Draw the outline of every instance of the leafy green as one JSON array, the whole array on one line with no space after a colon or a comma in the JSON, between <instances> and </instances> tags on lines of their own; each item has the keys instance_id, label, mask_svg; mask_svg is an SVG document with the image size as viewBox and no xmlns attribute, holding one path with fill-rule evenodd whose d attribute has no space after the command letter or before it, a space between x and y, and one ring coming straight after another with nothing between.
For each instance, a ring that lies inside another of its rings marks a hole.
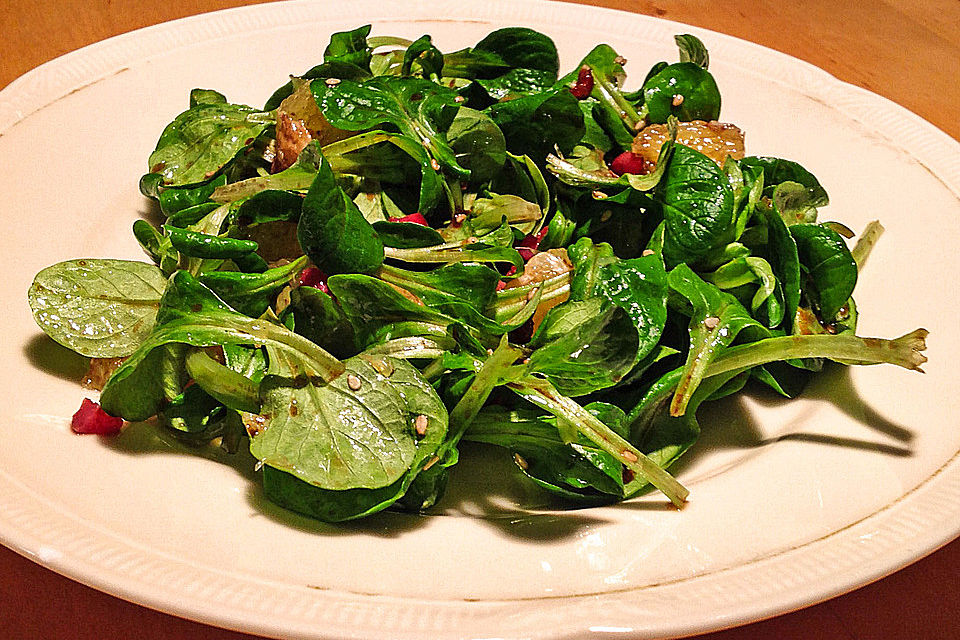
<instances>
[{"instance_id":1,"label":"leafy green","mask_svg":"<svg viewBox=\"0 0 960 640\"><path fill-rule=\"evenodd\" d=\"M185 185L206 182L224 167L241 151L252 143L272 123L272 116L247 106L224 103L200 103L182 113L166 127L148 161L150 171L161 175L164 183L168 185Z\"/></svg>"},{"instance_id":2,"label":"leafy green","mask_svg":"<svg viewBox=\"0 0 960 640\"><path fill-rule=\"evenodd\" d=\"M152 330L166 283L166 275L156 266L140 262L106 259L80 259L64 261L43 269L35 278L28 292L28 298L35 321L52 339L84 356L103 358L126 356L133 352Z\"/></svg>"},{"instance_id":3,"label":"leafy green","mask_svg":"<svg viewBox=\"0 0 960 640\"><path fill-rule=\"evenodd\" d=\"M302 204L302 211L298 226L298 237L300 245L305 253L315 264L328 273L358 272L363 273L373 271L381 265L384 257L383 243L354 203L336 183L336 178L327 161L323 158L317 174Z\"/></svg>"},{"instance_id":4,"label":"leafy green","mask_svg":"<svg viewBox=\"0 0 960 640\"><path fill-rule=\"evenodd\" d=\"M270 364L278 373L268 373L261 384L262 413L266 419L260 430L251 440L251 453L265 464L291 474L308 483L324 489L339 490L358 488L374 489L390 485L404 475L418 458L433 452L443 439L447 429L447 412L432 388L423 381L415 368L403 360L380 358L390 367L386 376L362 355L344 361L345 373L325 385L296 374L303 369L299 362L290 367L285 361ZM416 422L425 416L426 426L422 434L417 431Z\"/></svg>"}]
</instances>

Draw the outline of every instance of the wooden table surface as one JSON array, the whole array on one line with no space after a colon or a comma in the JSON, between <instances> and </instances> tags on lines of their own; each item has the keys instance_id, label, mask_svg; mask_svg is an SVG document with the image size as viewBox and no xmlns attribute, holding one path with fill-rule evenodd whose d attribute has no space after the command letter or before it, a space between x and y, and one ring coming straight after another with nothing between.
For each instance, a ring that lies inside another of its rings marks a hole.
<instances>
[{"instance_id":1,"label":"wooden table surface","mask_svg":"<svg viewBox=\"0 0 960 640\"><path fill-rule=\"evenodd\" d=\"M831 0L722 0L590 0L586 3L653 15L719 31L762 44L810 62L845 80L891 99L926 118L955 138L960 140L960 0L878 0L854 2ZM834 638L850 640L960 639L960 539L916 563L880 581L833 600L763 622L702 636L702 640L744 640ZM11 640L79 640L135 638L142 640L250 640L253 636L217 629L140 607L75 583L0 546L0 635ZM4 0L0 23L0 88L43 62L101 39L167 20L253 2L241 0L46 0Z\"/></svg>"}]
</instances>

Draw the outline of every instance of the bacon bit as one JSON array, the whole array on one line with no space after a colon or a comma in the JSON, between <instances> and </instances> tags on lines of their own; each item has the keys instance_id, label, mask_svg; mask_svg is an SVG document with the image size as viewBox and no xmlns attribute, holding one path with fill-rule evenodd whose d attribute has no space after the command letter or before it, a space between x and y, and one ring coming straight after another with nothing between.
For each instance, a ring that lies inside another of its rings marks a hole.
<instances>
[{"instance_id":1,"label":"bacon bit","mask_svg":"<svg viewBox=\"0 0 960 640\"><path fill-rule=\"evenodd\" d=\"M360 389L362 385L361 380L356 376L350 373L347 377L347 385L351 390L356 391Z\"/></svg>"},{"instance_id":2,"label":"bacon bit","mask_svg":"<svg viewBox=\"0 0 960 640\"><path fill-rule=\"evenodd\" d=\"M91 358L88 370L81 382L81 386L86 389L101 390L107 381L126 358L122 357L120 358Z\"/></svg>"},{"instance_id":3,"label":"bacon bit","mask_svg":"<svg viewBox=\"0 0 960 640\"><path fill-rule=\"evenodd\" d=\"M120 433L123 423L122 418L111 416L104 411L99 404L85 397L80 408L72 417L71 428L74 433L81 434L114 435Z\"/></svg>"},{"instance_id":4,"label":"bacon bit","mask_svg":"<svg viewBox=\"0 0 960 640\"><path fill-rule=\"evenodd\" d=\"M715 316L709 316L704 319L703 324L707 329L712 330L718 327L720 323L720 319Z\"/></svg>"},{"instance_id":5,"label":"bacon bit","mask_svg":"<svg viewBox=\"0 0 960 640\"><path fill-rule=\"evenodd\" d=\"M313 138L305 120L295 118L282 110L278 110L276 129L276 153L271 168L271 172L275 173L290 167L294 164L299 154Z\"/></svg>"},{"instance_id":6,"label":"bacon bit","mask_svg":"<svg viewBox=\"0 0 960 640\"><path fill-rule=\"evenodd\" d=\"M584 64L580 69L574 86L570 88L571 92L579 101L589 97L594 87L594 79L590 67Z\"/></svg>"},{"instance_id":7,"label":"bacon bit","mask_svg":"<svg viewBox=\"0 0 960 640\"><path fill-rule=\"evenodd\" d=\"M619 176L626 174L643 175L649 173L650 169L642 156L634 153L630 151L626 151L617 156L610 164L611 171Z\"/></svg>"},{"instance_id":8,"label":"bacon bit","mask_svg":"<svg viewBox=\"0 0 960 640\"><path fill-rule=\"evenodd\" d=\"M495 290L497 291L501 291L505 289L506 287L506 282L503 280L499 280L496 286Z\"/></svg>"},{"instance_id":9,"label":"bacon bit","mask_svg":"<svg viewBox=\"0 0 960 640\"><path fill-rule=\"evenodd\" d=\"M416 417L414 424L415 430L418 436L422 437L426 435L428 424L428 419L426 415L421 414Z\"/></svg>"},{"instance_id":10,"label":"bacon bit","mask_svg":"<svg viewBox=\"0 0 960 640\"><path fill-rule=\"evenodd\" d=\"M413 223L425 226L429 226L429 224L424 216L420 212L416 212L407 216L397 217L390 217L389 222L400 222Z\"/></svg>"},{"instance_id":11,"label":"bacon bit","mask_svg":"<svg viewBox=\"0 0 960 640\"><path fill-rule=\"evenodd\" d=\"M248 434L252 437L257 436L263 429L269 416L256 414L252 414L241 412L241 420Z\"/></svg>"},{"instance_id":12,"label":"bacon bit","mask_svg":"<svg viewBox=\"0 0 960 640\"><path fill-rule=\"evenodd\" d=\"M514 461L521 469L526 470L529 468L529 464L527 462L523 457L516 453L514 453Z\"/></svg>"},{"instance_id":13,"label":"bacon bit","mask_svg":"<svg viewBox=\"0 0 960 640\"><path fill-rule=\"evenodd\" d=\"M684 95L680 94L673 95L671 103L673 107L679 107L684 101Z\"/></svg>"},{"instance_id":14,"label":"bacon bit","mask_svg":"<svg viewBox=\"0 0 960 640\"><path fill-rule=\"evenodd\" d=\"M298 281L301 286L315 287L325 293L330 292L326 282L328 276L315 266L310 266L301 271L298 277Z\"/></svg>"},{"instance_id":15,"label":"bacon bit","mask_svg":"<svg viewBox=\"0 0 960 640\"><path fill-rule=\"evenodd\" d=\"M712 121L678 122L677 129L676 143L692 148L706 155L718 164L722 166L727 156L731 156L736 160L742 159L745 154L744 133L734 125ZM641 155L648 164L656 165L661 147L670 136L666 125L654 124L643 128L635 138L632 147L632 152Z\"/></svg>"},{"instance_id":16,"label":"bacon bit","mask_svg":"<svg viewBox=\"0 0 960 640\"><path fill-rule=\"evenodd\" d=\"M459 228L467 218L467 215L464 213L456 213L452 218L451 222L451 226L455 228Z\"/></svg>"},{"instance_id":17,"label":"bacon bit","mask_svg":"<svg viewBox=\"0 0 960 640\"><path fill-rule=\"evenodd\" d=\"M381 375L388 379L393 374L395 370L393 365L388 361L382 358L363 355L360 356L364 360Z\"/></svg>"},{"instance_id":18,"label":"bacon bit","mask_svg":"<svg viewBox=\"0 0 960 640\"><path fill-rule=\"evenodd\" d=\"M630 462L638 462L639 459L637 455L628 449L621 450L621 456L626 460Z\"/></svg>"},{"instance_id":19,"label":"bacon bit","mask_svg":"<svg viewBox=\"0 0 960 640\"><path fill-rule=\"evenodd\" d=\"M341 80L338 78L328 78L324 81L326 85L332 87L337 85L341 83Z\"/></svg>"}]
</instances>

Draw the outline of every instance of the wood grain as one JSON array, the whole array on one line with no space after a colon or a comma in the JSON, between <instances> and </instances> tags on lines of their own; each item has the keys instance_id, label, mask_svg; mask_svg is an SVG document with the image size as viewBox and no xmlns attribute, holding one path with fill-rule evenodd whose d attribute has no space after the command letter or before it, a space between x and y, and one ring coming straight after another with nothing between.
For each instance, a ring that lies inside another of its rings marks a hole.
<instances>
[{"instance_id":1,"label":"wood grain","mask_svg":"<svg viewBox=\"0 0 960 640\"><path fill-rule=\"evenodd\" d=\"M582 3L653 15L741 37L813 63L841 79L880 94L912 110L960 140L960 3L956 0L875 0L871 2L838 2L834 0L726 0L718 3L699 0L588 0ZM702 640L806 640L813 638L868 640L960 639L960 592L956 588L960 562L960 541L955 541L928 557L876 583L839 598L793 613L743 627L702 636ZM131 604L63 578L0 546L0 635L11 640L91 640L104 638L242 640L252 636L205 626ZM254 3L246 0L168 0L162 3L139 0L47 0L5 0L0 15L0 88L40 64L85 45L152 24L219 9Z\"/></svg>"}]
</instances>

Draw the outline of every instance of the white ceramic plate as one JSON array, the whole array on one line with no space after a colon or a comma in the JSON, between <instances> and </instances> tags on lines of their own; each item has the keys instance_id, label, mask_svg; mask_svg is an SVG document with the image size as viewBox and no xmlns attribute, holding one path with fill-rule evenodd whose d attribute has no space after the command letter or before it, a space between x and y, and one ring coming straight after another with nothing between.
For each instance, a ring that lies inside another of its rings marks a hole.
<instances>
[{"instance_id":1,"label":"white ceramic plate","mask_svg":"<svg viewBox=\"0 0 960 640\"><path fill-rule=\"evenodd\" d=\"M268 4L177 21L111 39L46 64L0 91L0 238L5 256L1 347L8 379L0 421L0 541L66 576L139 603L209 623L268 635L297 637L542 638L601 636L654 637L714 629L768 616L833 596L899 568L956 536L960 521L958 351L956 273L960 272L960 144L902 108L784 55L732 38L644 17L571 5L499 0L471 4L443 0L390 6L382 2ZM569 512L538 509L538 498L485 456L467 458L458 477L472 477L480 488L454 490L437 517L384 514L358 524L327 526L288 514L264 502L247 459L233 466L187 453L138 426L112 441L71 435L67 422L82 396L75 382L84 365L41 336L30 318L24 294L35 272L53 262L74 257L140 257L129 226L147 207L136 186L161 128L185 106L192 86L219 88L233 101L259 104L292 72L302 72L318 61L330 32L373 21L376 33L415 37L427 31L444 50L470 45L495 27L524 24L554 36L567 68L597 42L610 42L628 58L635 83L657 59L676 59L672 34L688 30L705 40L724 99L723 117L747 130L748 152L796 159L820 177L834 200L821 217L842 220L857 231L876 217L888 228L858 286L862 334L893 337L924 325L932 331L926 376L889 367L831 370L794 403L759 395L709 408L703 412L704 440L675 471L693 493L688 507L677 513L657 495L615 507Z\"/></svg>"}]
</instances>

